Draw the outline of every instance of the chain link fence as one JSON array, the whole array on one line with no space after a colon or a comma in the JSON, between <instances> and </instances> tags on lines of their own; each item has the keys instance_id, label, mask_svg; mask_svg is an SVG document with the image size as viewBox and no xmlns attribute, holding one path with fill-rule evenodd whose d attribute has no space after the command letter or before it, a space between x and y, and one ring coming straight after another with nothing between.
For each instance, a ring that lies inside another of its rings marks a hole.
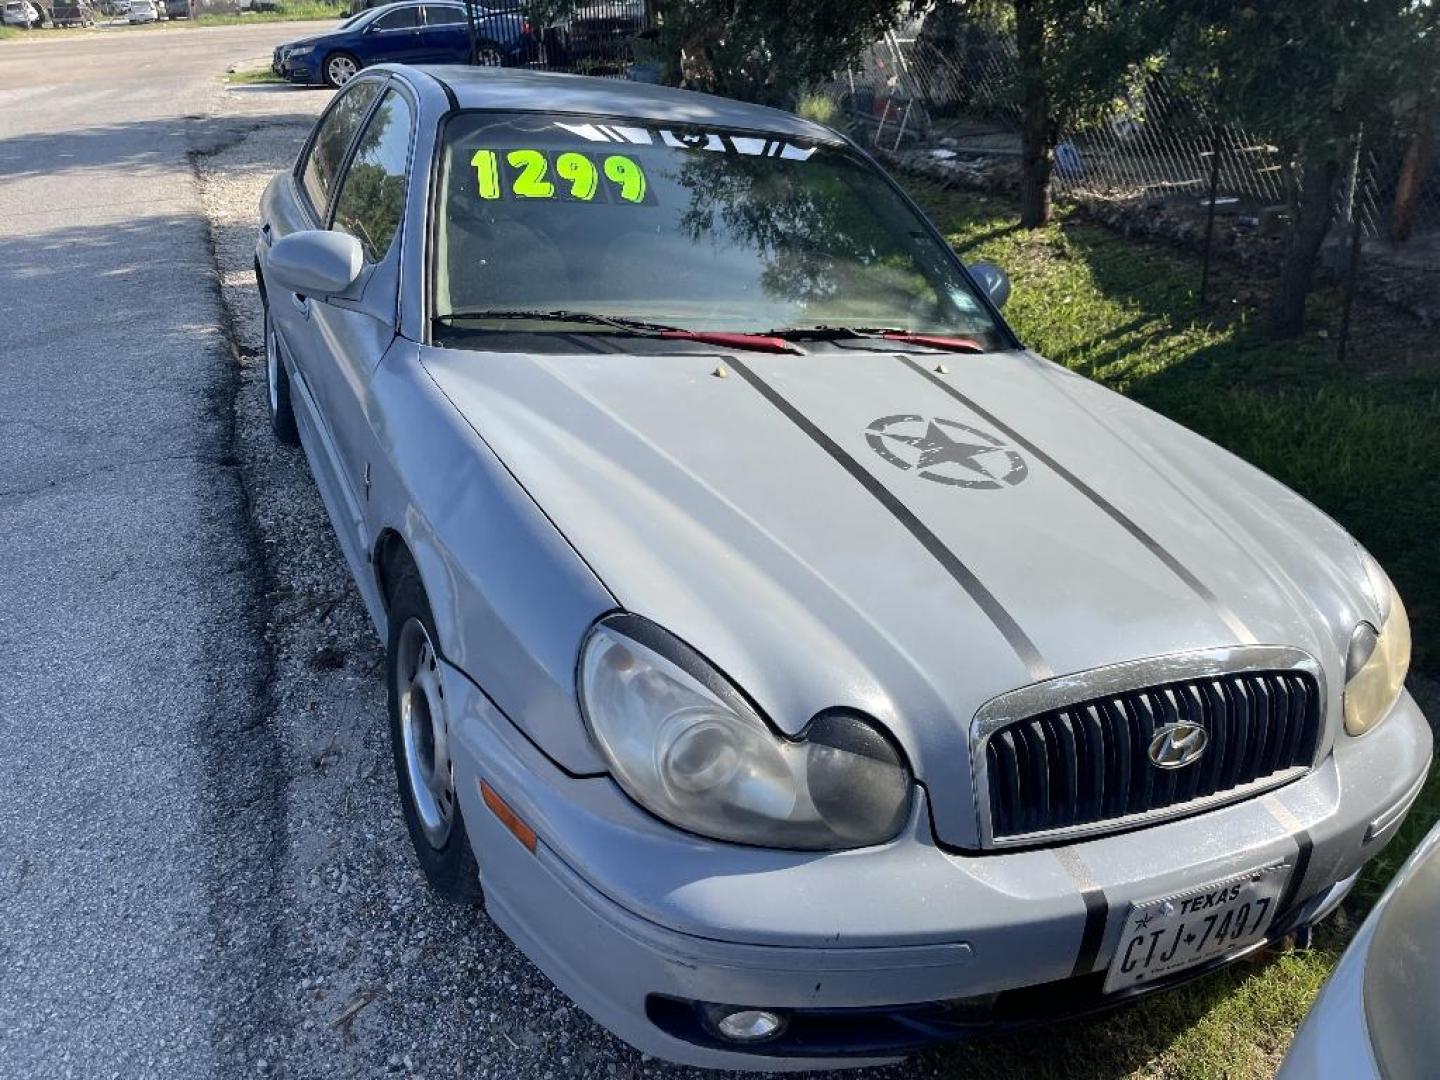
<instances>
[{"instance_id":1,"label":"chain link fence","mask_svg":"<svg viewBox=\"0 0 1440 1080\"><path fill-rule=\"evenodd\" d=\"M1260 134L1206 115L1158 73L1133 90L1107 122L1061 133L1054 154L1052 189L1057 196L1099 208L1106 218L1181 239L1203 240L1213 192L1217 242L1246 254L1278 254L1293 216L1301 178L1300 164ZM938 176L994 188L1017 187L1021 160L1021 117L1012 93L1018 62L1012 39L958 19L929 17L914 20L885 35L830 88L850 128L881 151ZM1354 226L1360 230L1360 286L1435 322L1440 322L1440 159L1436 153L1424 168L1406 167L1407 154L1426 156L1409 131L1367 137L1337 191L1336 219L1322 255L1325 267L1337 276L1347 268Z\"/></svg>"}]
</instances>

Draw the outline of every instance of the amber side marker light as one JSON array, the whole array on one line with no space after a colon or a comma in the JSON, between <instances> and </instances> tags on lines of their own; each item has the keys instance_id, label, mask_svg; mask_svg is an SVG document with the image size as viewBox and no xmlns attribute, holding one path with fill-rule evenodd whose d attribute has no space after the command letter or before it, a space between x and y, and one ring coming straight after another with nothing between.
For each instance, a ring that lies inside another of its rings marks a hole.
<instances>
[{"instance_id":1,"label":"amber side marker light","mask_svg":"<svg viewBox=\"0 0 1440 1080\"><path fill-rule=\"evenodd\" d=\"M532 854L536 851L537 839L535 831L519 817L519 816L483 779L478 782L483 801L491 811L521 843Z\"/></svg>"}]
</instances>

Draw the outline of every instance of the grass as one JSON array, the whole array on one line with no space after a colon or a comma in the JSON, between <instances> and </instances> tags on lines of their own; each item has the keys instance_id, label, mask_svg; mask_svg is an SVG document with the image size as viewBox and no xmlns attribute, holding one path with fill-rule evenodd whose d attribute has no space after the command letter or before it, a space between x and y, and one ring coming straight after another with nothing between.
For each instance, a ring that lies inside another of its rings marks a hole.
<instances>
[{"instance_id":1,"label":"grass","mask_svg":"<svg viewBox=\"0 0 1440 1080\"><path fill-rule=\"evenodd\" d=\"M1006 268L1015 284L1007 314L1023 341L1042 354L1154 408L1256 464L1322 507L1360 539L1388 569L1406 600L1414 628L1416 672L1440 677L1440 561L1433 556L1440 515L1440 376L1437 334L1375 304L1359 304L1347 364L1336 363L1332 338L1340 309L1335 290L1321 287L1312 300L1308 333L1296 342L1269 342L1256 329L1269 295L1265 279L1225 264L1213 279L1216 302L1208 313L1198 309L1199 260L1166 246L1124 237L1068 214L1043 230L1019 232L1014 205L1000 198L950 191L917 179L909 189L968 262L985 258ZM1368 866L1346 909L1319 928L1313 949L1248 962L1102 1018L1010 1040L993 1040L935 1057L935 1070L946 1077L1121 1077L1208 1080L1271 1077L1298 1023L1363 915L1400 863L1440 815L1440 774L1435 774L1397 839Z\"/></svg>"},{"instance_id":2,"label":"grass","mask_svg":"<svg viewBox=\"0 0 1440 1080\"><path fill-rule=\"evenodd\" d=\"M0 26L0 41L14 38L18 38L22 36L22 31L18 28L6 26Z\"/></svg>"},{"instance_id":3,"label":"grass","mask_svg":"<svg viewBox=\"0 0 1440 1080\"><path fill-rule=\"evenodd\" d=\"M259 68L234 72L223 75L221 80L231 85L251 85L286 84L286 80L275 74L268 68Z\"/></svg>"},{"instance_id":4,"label":"grass","mask_svg":"<svg viewBox=\"0 0 1440 1080\"><path fill-rule=\"evenodd\" d=\"M208 13L199 15L194 21L196 25L205 26L234 25L245 25L264 22L338 20L343 17L344 9L341 5L319 2L315 0L294 0L294 2L282 3L277 11L257 11L245 13Z\"/></svg>"}]
</instances>

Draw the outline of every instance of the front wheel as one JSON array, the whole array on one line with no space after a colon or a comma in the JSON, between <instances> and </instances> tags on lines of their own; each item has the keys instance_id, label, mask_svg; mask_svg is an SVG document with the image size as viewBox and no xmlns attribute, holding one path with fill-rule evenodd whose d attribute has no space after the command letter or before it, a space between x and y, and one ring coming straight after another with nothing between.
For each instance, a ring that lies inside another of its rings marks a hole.
<instances>
[{"instance_id":1,"label":"front wheel","mask_svg":"<svg viewBox=\"0 0 1440 1080\"><path fill-rule=\"evenodd\" d=\"M475 62L477 66L488 67L503 67L505 62L504 56L500 49L493 44L481 42L477 47Z\"/></svg>"},{"instance_id":2,"label":"front wheel","mask_svg":"<svg viewBox=\"0 0 1440 1080\"><path fill-rule=\"evenodd\" d=\"M269 415L273 433L281 443L293 446L299 444L299 436L293 409L289 376L281 357L276 333L267 304L264 309L264 334Z\"/></svg>"},{"instance_id":3,"label":"front wheel","mask_svg":"<svg viewBox=\"0 0 1440 1080\"><path fill-rule=\"evenodd\" d=\"M357 58L350 53L342 52L331 53L326 59L323 73L326 84L334 88L340 88L353 79L360 69L360 64Z\"/></svg>"},{"instance_id":4,"label":"front wheel","mask_svg":"<svg viewBox=\"0 0 1440 1080\"><path fill-rule=\"evenodd\" d=\"M402 809L418 862L431 888L448 899L469 905L481 902L478 866L459 806L450 747L450 718L442 684L433 620L416 570L407 566L395 584L389 611L389 635L386 664L392 748Z\"/></svg>"}]
</instances>

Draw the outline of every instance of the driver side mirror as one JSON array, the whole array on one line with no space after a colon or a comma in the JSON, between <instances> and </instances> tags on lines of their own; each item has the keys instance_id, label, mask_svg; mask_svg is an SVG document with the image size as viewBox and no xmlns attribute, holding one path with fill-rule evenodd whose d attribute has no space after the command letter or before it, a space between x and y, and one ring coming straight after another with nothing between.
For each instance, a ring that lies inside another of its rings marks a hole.
<instances>
[{"instance_id":1,"label":"driver side mirror","mask_svg":"<svg viewBox=\"0 0 1440 1080\"><path fill-rule=\"evenodd\" d=\"M270 249L268 271L274 280L294 293L304 296L328 297L345 292L354 284L363 269L364 257L360 242L354 237L344 233L326 230L303 230L278 239Z\"/></svg>"},{"instance_id":2,"label":"driver side mirror","mask_svg":"<svg viewBox=\"0 0 1440 1080\"><path fill-rule=\"evenodd\" d=\"M997 265L987 262L979 262L966 266L970 274L987 294L996 308L1003 308L1010 297L1012 286L1008 275Z\"/></svg>"}]
</instances>

